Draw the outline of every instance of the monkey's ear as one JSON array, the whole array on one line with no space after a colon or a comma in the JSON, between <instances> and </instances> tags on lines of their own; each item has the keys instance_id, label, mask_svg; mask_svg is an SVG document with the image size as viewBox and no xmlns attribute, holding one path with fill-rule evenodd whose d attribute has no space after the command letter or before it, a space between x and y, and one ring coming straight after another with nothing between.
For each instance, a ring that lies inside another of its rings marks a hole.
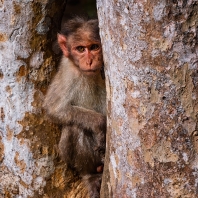
<instances>
[{"instance_id":1,"label":"monkey's ear","mask_svg":"<svg viewBox=\"0 0 198 198\"><path fill-rule=\"evenodd\" d=\"M68 57L69 56L69 52L67 48L66 43L67 40L65 36L61 34L57 34L57 39L60 47L64 55L64 56Z\"/></svg>"}]
</instances>

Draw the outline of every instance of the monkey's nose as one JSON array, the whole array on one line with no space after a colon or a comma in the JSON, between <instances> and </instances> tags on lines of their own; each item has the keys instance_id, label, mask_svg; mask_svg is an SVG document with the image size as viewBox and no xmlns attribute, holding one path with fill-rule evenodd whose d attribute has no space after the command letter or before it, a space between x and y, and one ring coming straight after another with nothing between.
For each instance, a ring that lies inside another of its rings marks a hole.
<instances>
[{"instance_id":1,"label":"monkey's nose","mask_svg":"<svg viewBox=\"0 0 198 198\"><path fill-rule=\"evenodd\" d=\"M89 58L86 62L87 65L90 66L92 65L92 60L90 59Z\"/></svg>"}]
</instances>

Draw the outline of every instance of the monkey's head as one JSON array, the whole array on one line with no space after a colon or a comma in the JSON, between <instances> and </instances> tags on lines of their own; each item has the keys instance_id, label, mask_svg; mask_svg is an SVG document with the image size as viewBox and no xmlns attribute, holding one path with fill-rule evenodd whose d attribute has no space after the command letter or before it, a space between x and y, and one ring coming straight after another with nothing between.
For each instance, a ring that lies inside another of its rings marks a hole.
<instances>
[{"instance_id":1,"label":"monkey's head","mask_svg":"<svg viewBox=\"0 0 198 198\"><path fill-rule=\"evenodd\" d=\"M101 72L100 71L100 70L103 65L102 49L100 39L99 33L98 22L97 20L88 20L83 18L77 17L73 19L68 21L63 25L62 29L61 34L58 34L58 41L59 45L62 50L64 56L69 58L79 69L83 74L88 75L96 75Z\"/></svg>"}]
</instances>

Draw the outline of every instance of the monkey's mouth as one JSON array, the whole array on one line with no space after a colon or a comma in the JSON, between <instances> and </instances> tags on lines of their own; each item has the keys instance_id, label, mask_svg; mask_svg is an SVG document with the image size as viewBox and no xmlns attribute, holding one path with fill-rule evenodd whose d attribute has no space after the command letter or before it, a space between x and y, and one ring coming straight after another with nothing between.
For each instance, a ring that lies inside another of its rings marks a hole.
<instances>
[{"instance_id":1,"label":"monkey's mouth","mask_svg":"<svg viewBox=\"0 0 198 198\"><path fill-rule=\"evenodd\" d=\"M84 72L95 72L99 70L100 69L91 69L87 70L81 70Z\"/></svg>"},{"instance_id":2,"label":"monkey's mouth","mask_svg":"<svg viewBox=\"0 0 198 198\"><path fill-rule=\"evenodd\" d=\"M88 70L81 70L82 72L88 75L89 75L97 73L100 69L94 69L96 70L90 69Z\"/></svg>"}]
</instances>

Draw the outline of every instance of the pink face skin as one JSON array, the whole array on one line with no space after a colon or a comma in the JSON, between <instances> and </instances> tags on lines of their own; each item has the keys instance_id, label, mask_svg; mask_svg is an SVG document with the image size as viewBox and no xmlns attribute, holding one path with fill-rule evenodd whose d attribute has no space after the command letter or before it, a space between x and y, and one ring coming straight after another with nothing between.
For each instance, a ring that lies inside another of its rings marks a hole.
<instances>
[{"instance_id":1,"label":"pink face skin","mask_svg":"<svg viewBox=\"0 0 198 198\"><path fill-rule=\"evenodd\" d=\"M100 43L96 41L90 41L87 36L80 41L76 41L70 37L67 41L70 47L66 47L66 38L62 35L58 36L58 41L61 48L65 56L72 59L74 63L74 64L78 66L80 70L84 74L89 76L96 75L99 73L101 68L103 64L102 52L101 43ZM61 43L64 43L64 47L62 47Z\"/></svg>"}]
</instances>

